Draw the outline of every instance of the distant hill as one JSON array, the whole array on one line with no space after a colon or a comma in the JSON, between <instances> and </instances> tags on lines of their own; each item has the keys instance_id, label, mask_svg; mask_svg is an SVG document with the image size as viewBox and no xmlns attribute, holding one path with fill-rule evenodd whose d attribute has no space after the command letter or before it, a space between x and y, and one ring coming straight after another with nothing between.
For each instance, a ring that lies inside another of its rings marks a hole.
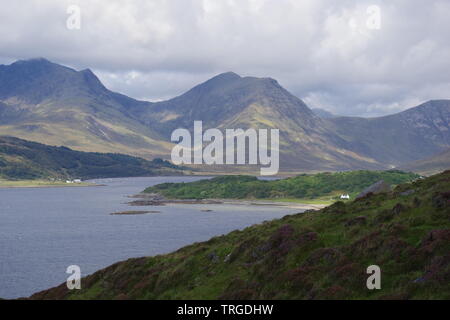
<instances>
[{"instance_id":1,"label":"distant hill","mask_svg":"<svg viewBox=\"0 0 450 320\"><path fill-rule=\"evenodd\" d=\"M63 145L79 151L118 152L151 159L157 157L168 158L173 145L170 141L171 131L179 127L192 129L194 120L202 120L205 128L256 128L280 128L280 166L282 171L332 171L366 169L388 169L431 156L450 147L450 100L431 101L397 114L375 118L341 117L319 117L300 99L291 94L273 78L242 77L232 72L222 73L198 85L179 96L166 101L154 102L140 101L106 89L90 69L78 71L43 59L19 60L11 65L0 65L0 130L2 134L53 145Z\"/></svg>"},{"instance_id":2,"label":"distant hill","mask_svg":"<svg viewBox=\"0 0 450 320\"><path fill-rule=\"evenodd\" d=\"M425 175L429 175L444 171L450 169L450 149L433 156L428 158L403 165L400 167L401 169L419 173Z\"/></svg>"},{"instance_id":3,"label":"distant hill","mask_svg":"<svg viewBox=\"0 0 450 320\"><path fill-rule=\"evenodd\" d=\"M59 286L32 295L30 299L231 299L346 299L433 299L450 300L450 212L448 208L450 200L450 171L438 175L398 186L392 192L366 196L361 199L345 203L338 202L321 210L291 215L212 238L208 241L189 245L170 254L129 259L112 265L83 278L81 290L68 290L65 282ZM366 270L372 264L381 268L381 290L368 290L366 285L369 275Z\"/></svg>"},{"instance_id":4,"label":"distant hill","mask_svg":"<svg viewBox=\"0 0 450 320\"><path fill-rule=\"evenodd\" d=\"M255 177L247 176L228 176L218 177L187 183L168 183L160 184L147 188L144 192L151 193L159 193L168 198L187 199L227 198L242 199L250 199L254 198L259 199L295 198L300 199L312 199L327 195L335 196L337 192L344 192L353 196L360 192L365 188L378 181L382 180L391 185L395 185L411 181L420 177L416 174L393 170L391 171L361 171L326 173L322 173L307 175L305 174L289 178L277 180L260 180Z\"/></svg>"},{"instance_id":5,"label":"distant hill","mask_svg":"<svg viewBox=\"0 0 450 320\"><path fill-rule=\"evenodd\" d=\"M150 161L128 155L107 153L92 153L76 151L70 149L66 147L55 147L11 137L0 136L0 179L11 179L15 180L22 179L55 178L53 179L79 178L83 179L115 177L144 176L150 176L162 174L182 174L178 168L169 162L159 159Z\"/></svg>"}]
</instances>

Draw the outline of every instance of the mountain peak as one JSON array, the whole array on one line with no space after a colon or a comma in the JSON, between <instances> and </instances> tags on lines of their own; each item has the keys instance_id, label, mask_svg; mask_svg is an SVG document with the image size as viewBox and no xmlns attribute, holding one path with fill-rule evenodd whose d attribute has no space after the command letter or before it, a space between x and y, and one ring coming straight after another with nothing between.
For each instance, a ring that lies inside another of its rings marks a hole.
<instances>
[{"instance_id":1,"label":"mountain peak","mask_svg":"<svg viewBox=\"0 0 450 320\"><path fill-rule=\"evenodd\" d=\"M84 94L88 95L95 91L98 95L106 90L100 81L90 69L79 71L50 61L44 58L33 58L25 60L19 60L9 65L1 66L0 71L0 99L7 99L11 97L19 98L19 100L29 103L39 103L46 99L51 97L59 99L71 98L77 98Z\"/></svg>"},{"instance_id":2,"label":"mountain peak","mask_svg":"<svg viewBox=\"0 0 450 320\"><path fill-rule=\"evenodd\" d=\"M203 83L206 84L211 84L220 86L228 83L232 83L241 79L242 79L239 75L233 72L226 72L217 75Z\"/></svg>"},{"instance_id":3,"label":"mountain peak","mask_svg":"<svg viewBox=\"0 0 450 320\"><path fill-rule=\"evenodd\" d=\"M7 67L14 68L18 68L37 69L44 70L42 69L57 68L76 71L72 69L58 64L41 57L37 57L39 58L35 58L19 60L7 66Z\"/></svg>"},{"instance_id":4,"label":"mountain peak","mask_svg":"<svg viewBox=\"0 0 450 320\"><path fill-rule=\"evenodd\" d=\"M221 73L212 78L211 80L214 79L228 79L226 80L240 79L241 77L241 76L234 72L230 71L222 73Z\"/></svg>"},{"instance_id":5,"label":"mountain peak","mask_svg":"<svg viewBox=\"0 0 450 320\"><path fill-rule=\"evenodd\" d=\"M24 59L18 60L15 62L11 64L14 65L25 64L46 63L53 63L51 62L45 58L41 57L35 57L37 58Z\"/></svg>"}]
</instances>

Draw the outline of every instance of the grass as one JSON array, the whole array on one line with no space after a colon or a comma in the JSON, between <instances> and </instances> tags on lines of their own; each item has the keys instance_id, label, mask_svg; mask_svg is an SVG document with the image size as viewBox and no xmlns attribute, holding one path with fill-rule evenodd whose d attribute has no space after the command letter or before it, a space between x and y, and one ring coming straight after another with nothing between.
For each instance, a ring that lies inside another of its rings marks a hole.
<instances>
[{"instance_id":1,"label":"grass","mask_svg":"<svg viewBox=\"0 0 450 320\"><path fill-rule=\"evenodd\" d=\"M273 199L297 199L305 203L323 203L328 204L335 200L343 193L347 193L353 198L365 188L381 180L391 185L408 182L418 178L418 174L402 172L397 170L381 171L376 171L358 170L360 171L338 172L332 173L328 172L313 174L304 174L284 179L274 180L260 180L253 176L238 175L220 176L188 183L164 183L147 188L143 192L152 193L158 193L169 199Z\"/></svg>"}]
</instances>

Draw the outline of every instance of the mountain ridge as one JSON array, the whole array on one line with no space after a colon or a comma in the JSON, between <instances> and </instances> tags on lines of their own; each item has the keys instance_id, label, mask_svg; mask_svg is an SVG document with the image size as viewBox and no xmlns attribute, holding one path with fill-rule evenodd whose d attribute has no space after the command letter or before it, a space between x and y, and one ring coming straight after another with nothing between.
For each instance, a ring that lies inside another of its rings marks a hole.
<instances>
[{"instance_id":1,"label":"mountain ridge","mask_svg":"<svg viewBox=\"0 0 450 320\"><path fill-rule=\"evenodd\" d=\"M335 117L328 119L320 118L300 99L289 92L272 78L243 77L233 72L222 73L169 100L157 102L140 101L107 89L90 69L76 70L42 59L33 59L0 66L0 133L55 145L64 145L82 151L121 152L150 159L156 157L168 158L173 145L170 141L170 133L178 127L192 129L194 120L202 120L205 129L210 128L280 128L281 165L282 170L316 171L320 170L387 169L424 158L450 147L449 125L450 100L429 101L420 106L392 115L377 118Z\"/></svg>"}]
</instances>

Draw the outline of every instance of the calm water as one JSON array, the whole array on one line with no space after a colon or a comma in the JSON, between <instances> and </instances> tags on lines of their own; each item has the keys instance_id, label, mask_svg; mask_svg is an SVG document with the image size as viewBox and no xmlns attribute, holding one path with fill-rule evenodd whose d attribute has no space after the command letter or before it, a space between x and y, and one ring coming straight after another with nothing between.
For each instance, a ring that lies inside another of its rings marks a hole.
<instances>
[{"instance_id":1,"label":"calm water","mask_svg":"<svg viewBox=\"0 0 450 320\"><path fill-rule=\"evenodd\" d=\"M84 276L118 261L133 257L146 256L170 252L190 243L206 240L214 236L300 211L296 209L256 206L230 205L172 205L153 207L131 207L124 203L131 200L126 196L138 193L148 186L164 182L186 182L201 179L200 177L151 177L139 178L100 179L94 181L108 185L101 187L27 188L16 188L0 189L0 298L11 298L27 296L33 293L65 282L68 276L65 272L68 265L79 265ZM156 210L162 212L145 215L114 216L109 213L125 210ZM201 212L210 208L213 212Z\"/></svg>"}]
</instances>

